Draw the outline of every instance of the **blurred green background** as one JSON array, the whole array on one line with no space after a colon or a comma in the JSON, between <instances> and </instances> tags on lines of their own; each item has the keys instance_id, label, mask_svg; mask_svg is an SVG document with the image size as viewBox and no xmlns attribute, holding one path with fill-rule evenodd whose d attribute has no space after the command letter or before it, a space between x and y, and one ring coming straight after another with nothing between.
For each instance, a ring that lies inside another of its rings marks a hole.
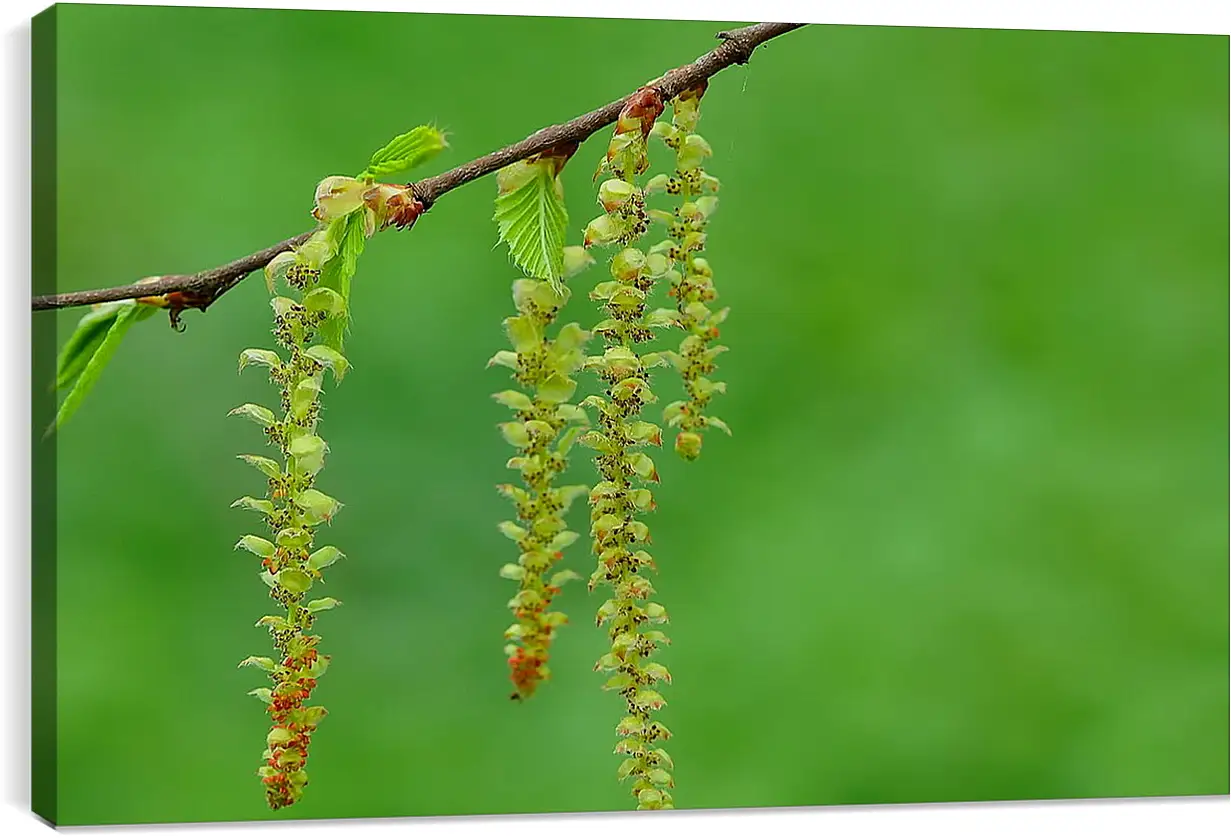
<instances>
[{"instance_id":1,"label":"blurred green background","mask_svg":"<svg viewBox=\"0 0 1231 838\"><path fill-rule=\"evenodd\" d=\"M715 408L735 429L690 466L663 452L654 531L661 600L672 610L669 708L681 808L1227 793L1228 789L1228 39L1201 36L814 26L778 39L711 82L700 123L724 189L708 255L730 315L721 374L731 387ZM253 622L270 608L253 559L230 548L257 520L227 504L262 485L234 455L263 449L255 427L224 416L236 404L273 398L261 374L235 375L241 349L272 344L264 284L253 277L175 335L160 316L136 328L90 398L58 439L60 824L611 810L631 808L611 751L621 704L589 669L605 645L583 584L567 589L560 604L575 619L556 644L555 680L526 706L508 701L501 637L512 587L495 572L514 555L494 524L510 513L492 485L508 478L493 393L508 380L484 361L503 345L512 271L491 221L494 184L489 178L450 194L410 232L373 238L355 283L351 378L327 395L323 432L334 451L319 485L348 504L329 535L348 555L327 585L346 604L318 624L334 663L316 695L332 711L315 738L306 800L271 816L255 776L267 720L249 691L262 679L235 663L270 646ZM355 172L392 135L433 119L451 132L452 148L423 175L450 167L611 100L713 47L714 23L62 5L59 12L59 290L83 289L213 266L308 228L313 187L324 175ZM585 144L564 176L575 239L596 210L590 179L607 131ZM566 316L592 322L592 305L578 293ZM576 546L566 562L587 576L592 558ZM63 340L82 313L53 314ZM571 476L590 482L591 466L578 456Z\"/></svg>"}]
</instances>

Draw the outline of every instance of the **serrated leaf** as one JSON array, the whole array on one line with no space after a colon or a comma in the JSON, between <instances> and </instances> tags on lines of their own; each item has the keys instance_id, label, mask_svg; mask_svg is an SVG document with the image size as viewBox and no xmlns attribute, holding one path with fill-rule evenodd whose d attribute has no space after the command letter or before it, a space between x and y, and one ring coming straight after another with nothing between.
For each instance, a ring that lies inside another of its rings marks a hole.
<instances>
[{"instance_id":1,"label":"serrated leaf","mask_svg":"<svg viewBox=\"0 0 1231 838\"><path fill-rule=\"evenodd\" d=\"M75 342L71 336L69 342L75 345L68 353L62 351L57 380L73 381L72 387L60 406L53 424L47 431L48 435L62 427L77 410L97 381L107 364L115 354L124 336L133 324L153 313L157 309L134 302L116 312L104 335L95 343L90 333ZM91 334L95 326L87 324L86 328ZM100 322L106 322L106 318L100 315ZM79 366L81 371L72 374ZM88 360L80 361L88 355Z\"/></svg>"},{"instance_id":2,"label":"serrated leaf","mask_svg":"<svg viewBox=\"0 0 1231 838\"><path fill-rule=\"evenodd\" d=\"M443 132L433 126L422 125L396 137L372 155L369 164L359 178L374 178L410 169L427 162L448 146Z\"/></svg>"},{"instance_id":3,"label":"serrated leaf","mask_svg":"<svg viewBox=\"0 0 1231 838\"><path fill-rule=\"evenodd\" d=\"M336 243L336 254L322 266L320 282L322 287L335 291L341 298L343 307L321 325L320 333L325 345L341 353L349 318L349 300L351 281L356 271L357 261L366 244L365 223L365 210L332 220L328 229L330 240Z\"/></svg>"},{"instance_id":4,"label":"serrated leaf","mask_svg":"<svg viewBox=\"0 0 1231 838\"><path fill-rule=\"evenodd\" d=\"M135 306L141 309L136 319L143 319L157 312L157 307L141 305L132 300L96 304L79 321L74 331L65 342L57 358L57 373L54 389L63 389L71 385L85 368L105 338L111 326L122 311Z\"/></svg>"},{"instance_id":5,"label":"serrated leaf","mask_svg":"<svg viewBox=\"0 0 1231 838\"><path fill-rule=\"evenodd\" d=\"M120 310L121 303L107 303L94 308L82 317L74 331L65 342L57 356L57 371L53 389L63 389L71 384L86 366L93 355L101 344Z\"/></svg>"},{"instance_id":6,"label":"serrated leaf","mask_svg":"<svg viewBox=\"0 0 1231 838\"><path fill-rule=\"evenodd\" d=\"M514 263L530 277L549 281L557 291L562 290L561 280L564 274L564 247L568 218L551 159L529 163L522 161L506 168L507 173L520 166L526 173L507 178L506 183L513 188L508 191L501 191L496 198L494 219L497 223L499 240L506 243Z\"/></svg>"}]
</instances>

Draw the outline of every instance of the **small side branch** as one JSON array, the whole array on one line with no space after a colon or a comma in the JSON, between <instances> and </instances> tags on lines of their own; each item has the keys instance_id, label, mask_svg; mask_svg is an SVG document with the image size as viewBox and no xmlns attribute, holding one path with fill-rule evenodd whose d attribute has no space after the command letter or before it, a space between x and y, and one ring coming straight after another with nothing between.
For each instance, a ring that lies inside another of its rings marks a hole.
<instances>
[{"instance_id":1,"label":"small side branch","mask_svg":"<svg viewBox=\"0 0 1231 838\"><path fill-rule=\"evenodd\" d=\"M196 274L151 277L138 283L116 287L33 297L32 310L38 311L178 293L191 300L190 307L204 309L250 274L261 270L277 255L306 241L313 231L308 231L234 261ZM543 128L519 142L478 158L439 175L411 184L413 191L426 208L430 208L439 198L458 187L557 145L582 142L601 129L616 122L626 97L561 124ZM672 70L650 83L666 101L734 64L745 64L758 46L773 38L799 28L807 24L760 23L716 35L723 43L691 63Z\"/></svg>"}]
</instances>

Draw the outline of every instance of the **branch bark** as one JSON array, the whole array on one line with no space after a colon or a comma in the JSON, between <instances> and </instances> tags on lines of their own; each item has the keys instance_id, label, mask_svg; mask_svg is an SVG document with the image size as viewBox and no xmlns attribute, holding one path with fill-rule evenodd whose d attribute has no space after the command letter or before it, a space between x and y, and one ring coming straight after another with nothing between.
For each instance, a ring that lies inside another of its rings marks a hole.
<instances>
[{"instance_id":1,"label":"branch bark","mask_svg":"<svg viewBox=\"0 0 1231 838\"><path fill-rule=\"evenodd\" d=\"M304 242L314 231L307 231L229 263L193 274L150 277L138 283L110 288L33 297L33 311L47 310L144 297L180 295L168 301L174 313L177 308L206 308L251 273L261 270L277 255ZM428 210L441 197L452 190L513 163L558 145L582 142L603 128L615 122L628 96L564 123L543 128L519 142L485 155L446 172L411 184L414 193ZM667 101L734 64L745 64L758 46L773 38L799 28L807 24L759 23L716 35L722 42L718 47L688 64L672 70L649 83Z\"/></svg>"}]
</instances>

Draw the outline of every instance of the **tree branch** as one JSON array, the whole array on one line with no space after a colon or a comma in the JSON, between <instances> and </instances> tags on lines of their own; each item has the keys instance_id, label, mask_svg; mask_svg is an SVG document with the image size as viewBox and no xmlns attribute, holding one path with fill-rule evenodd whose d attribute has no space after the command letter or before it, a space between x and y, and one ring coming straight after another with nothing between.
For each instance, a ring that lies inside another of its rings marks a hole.
<instances>
[{"instance_id":1,"label":"tree branch","mask_svg":"<svg viewBox=\"0 0 1231 838\"><path fill-rule=\"evenodd\" d=\"M191 275L169 275L147 278L139 283L110 288L33 297L31 305L34 311L55 309L128 299L179 294L170 304L173 310L186 307L204 309L250 274L263 269L275 256L304 242L314 231L308 231L226 264ZM561 144L582 142L601 129L615 122L628 96L564 123L543 128L521 141L471 161L444 173L410 184L416 196L427 209L446 193L515 162ZM691 63L672 70L650 83L666 102L733 64L745 64L761 43L807 24L759 23L716 35L723 41L719 46Z\"/></svg>"}]
</instances>

